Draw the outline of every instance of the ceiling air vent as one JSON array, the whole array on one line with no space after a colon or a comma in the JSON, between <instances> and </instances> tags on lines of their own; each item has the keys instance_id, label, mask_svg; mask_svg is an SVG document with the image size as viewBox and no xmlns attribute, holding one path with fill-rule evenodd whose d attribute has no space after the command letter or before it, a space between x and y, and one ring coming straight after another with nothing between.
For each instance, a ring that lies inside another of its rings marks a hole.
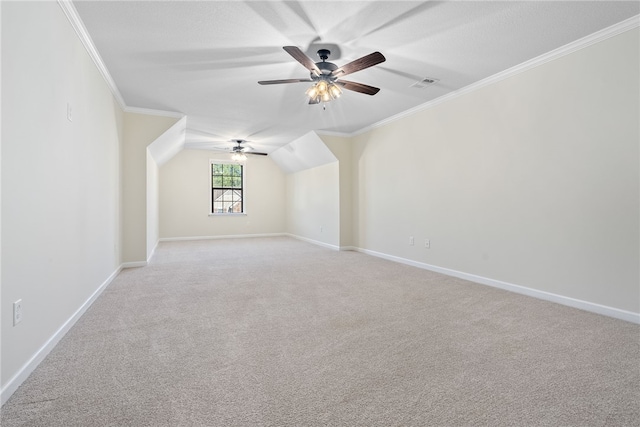
<instances>
[{"instance_id":1,"label":"ceiling air vent","mask_svg":"<svg viewBox=\"0 0 640 427\"><path fill-rule=\"evenodd\" d=\"M418 81L410 86L411 87L422 89L432 85L438 82L440 80L433 78L427 77L423 79Z\"/></svg>"}]
</instances>

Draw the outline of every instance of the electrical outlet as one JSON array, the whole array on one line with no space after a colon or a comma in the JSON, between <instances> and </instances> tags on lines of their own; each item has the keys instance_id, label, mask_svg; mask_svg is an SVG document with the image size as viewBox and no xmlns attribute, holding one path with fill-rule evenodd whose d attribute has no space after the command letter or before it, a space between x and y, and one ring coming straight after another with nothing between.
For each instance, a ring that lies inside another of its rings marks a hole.
<instances>
[{"instance_id":1,"label":"electrical outlet","mask_svg":"<svg viewBox=\"0 0 640 427\"><path fill-rule=\"evenodd\" d=\"M20 299L13 303L13 325L15 326L19 323L21 322L23 316L22 305L22 300Z\"/></svg>"},{"instance_id":2,"label":"electrical outlet","mask_svg":"<svg viewBox=\"0 0 640 427\"><path fill-rule=\"evenodd\" d=\"M409 238L409 245L413 246L414 244L414 238L415 237L411 236Z\"/></svg>"},{"instance_id":3,"label":"electrical outlet","mask_svg":"<svg viewBox=\"0 0 640 427\"><path fill-rule=\"evenodd\" d=\"M430 247L430 241L429 239L425 239L425 243L424 244L425 248L429 249Z\"/></svg>"},{"instance_id":4,"label":"electrical outlet","mask_svg":"<svg viewBox=\"0 0 640 427\"><path fill-rule=\"evenodd\" d=\"M320 233L323 233L323 226L320 226Z\"/></svg>"}]
</instances>

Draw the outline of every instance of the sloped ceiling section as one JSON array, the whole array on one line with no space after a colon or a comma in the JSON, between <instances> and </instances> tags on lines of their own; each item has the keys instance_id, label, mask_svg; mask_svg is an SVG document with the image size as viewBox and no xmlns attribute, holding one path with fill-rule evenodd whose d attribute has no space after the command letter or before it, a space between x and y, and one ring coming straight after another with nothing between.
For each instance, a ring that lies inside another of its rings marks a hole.
<instances>
[{"instance_id":1,"label":"sloped ceiling section","mask_svg":"<svg viewBox=\"0 0 640 427\"><path fill-rule=\"evenodd\" d=\"M183 117L171 127L161 135L152 143L147 147L152 157L159 167L164 164L180 151L184 148L187 123L187 117Z\"/></svg>"},{"instance_id":2,"label":"sloped ceiling section","mask_svg":"<svg viewBox=\"0 0 640 427\"><path fill-rule=\"evenodd\" d=\"M338 161L337 159L316 133L312 131L271 153L270 156L275 163L287 174L293 173Z\"/></svg>"},{"instance_id":3,"label":"sloped ceiling section","mask_svg":"<svg viewBox=\"0 0 640 427\"><path fill-rule=\"evenodd\" d=\"M257 150L269 153L311 131L351 134L471 85L637 15L640 10L640 1L330 1L305 0L285 1L108 1L58 0L76 22L76 31L85 36L87 49L94 53L98 65L128 107L177 112L189 116L188 135L198 135L200 143L247 139ZM297 46L313 60L318 60L317 50L324 47L331 51L329 61L341 66L376 51L385 55L385 62L353 74L348 80L381 88L374 97L346 89L340 99L324 105L308 103L306 83L258 85L261 80L309 78L308 70L284 50L282 46ZM425 78L437 79L436 83L419 88Z\"/></svg>"}]
</instances>

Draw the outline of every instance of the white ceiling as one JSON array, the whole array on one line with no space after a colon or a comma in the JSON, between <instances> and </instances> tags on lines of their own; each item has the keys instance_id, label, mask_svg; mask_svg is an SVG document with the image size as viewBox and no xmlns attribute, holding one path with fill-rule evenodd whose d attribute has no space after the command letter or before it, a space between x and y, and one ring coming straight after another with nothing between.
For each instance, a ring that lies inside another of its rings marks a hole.
<instances>
[{"instance_id":1,"label":"white ceiling","mask_svg":"<svg viewBox=\"0 0 640 427\"><path fill-rule=\"evenodd\" d=\"M270 152L312 130L351 133L464 87L636 15L640 13L640 3L636 1L532 1L410 2L394 1L270 1L74 1L75 7L127 106L184 113L187 117L187 142L226 141L237 138L249 140L255 149ZM258 80L308 78L309 72L281 48L286 45L296 45L316 61L318 48L327 47L333 52L329 60L341 65L378 50L388 59L384 63L350 75L347 79L382 88L374 97L346 90L341 98L325 105L308 105L305 93L309 83L264 86L256 84ZM426 77L439 79L436 84L420 89L411 86Z\"/></svg>"}]
</instances>

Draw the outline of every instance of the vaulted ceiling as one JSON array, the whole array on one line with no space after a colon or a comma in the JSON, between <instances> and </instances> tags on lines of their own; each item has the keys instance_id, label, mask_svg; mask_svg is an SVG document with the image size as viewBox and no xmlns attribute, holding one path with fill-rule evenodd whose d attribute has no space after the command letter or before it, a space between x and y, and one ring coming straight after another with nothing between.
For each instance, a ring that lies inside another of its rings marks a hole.
<instances>
[{"instance_id":1,"label":"vaulted ceiling","mask_svg":"<svg viewBox=\"0 0 640 427\"><path fill-rule=\"evenodd\" d=\"M183 113L187 116L187 142L202 148L224 146L230 139L247 139L256 150L270 152L312 130L349 134L462 88L639 14L640 4L636 1L472 1L468 2L364 1L73 1L74 6L127 106ZM297 46L316 62L319 48L331 49L330 61L341 65L378 50L387 58L385 62L350 75L349 80L381 88L380 92L372 96L346 90L339 99L325 104L309 105L305 93L310 83L301 83L261 86L259 80L308 78L310 73L284 50L282 46ZM416 87L425 78L437 80L434 84Z\"/></svg>"}]
</instances>

